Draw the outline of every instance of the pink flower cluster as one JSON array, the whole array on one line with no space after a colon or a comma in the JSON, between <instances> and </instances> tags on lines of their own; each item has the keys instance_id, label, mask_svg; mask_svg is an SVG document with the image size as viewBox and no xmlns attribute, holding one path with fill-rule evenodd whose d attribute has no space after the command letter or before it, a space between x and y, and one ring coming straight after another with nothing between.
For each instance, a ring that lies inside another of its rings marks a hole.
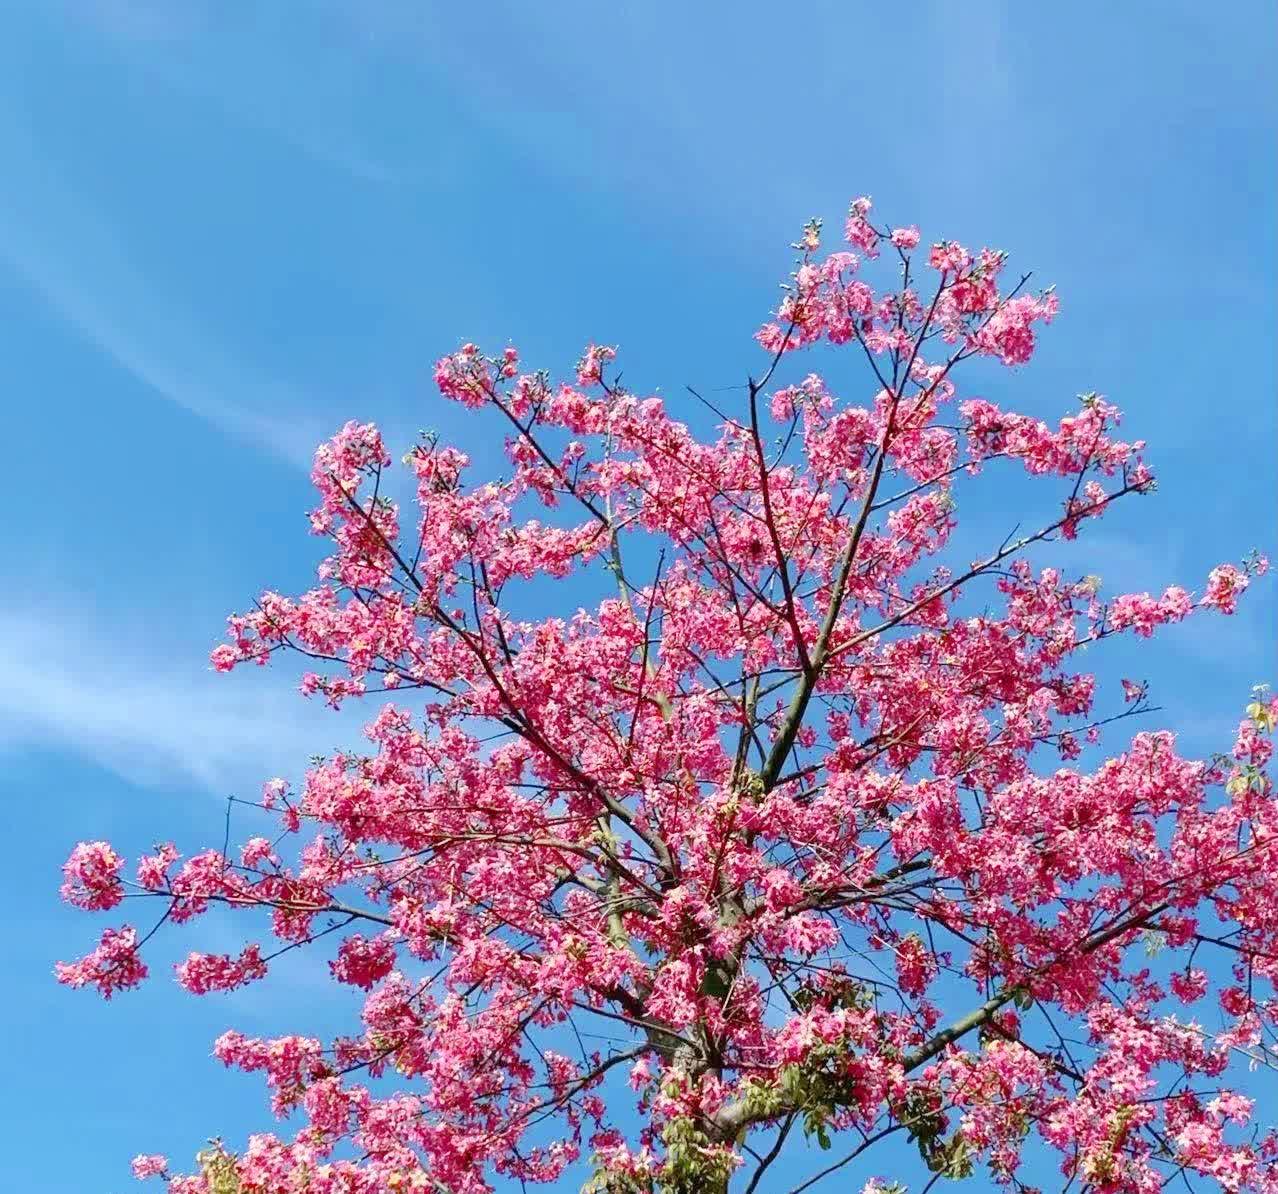
<instances>
[{"instance_id":1,"label":"pink flower cluster","mask_svg":"<svg viewBox=\"0 0 1278 1194\"><path fill-rule=\"evenodd\" d=\"M106 910L116 906L123 899L124 889L119 877L124 860L114 852L107 842L81 842L75 847L63 868L64 880L61 889L62 898L77 907L88 910Z\"/></svg>"},{"instance_id":2,"label":"pink flower cluster","mask_svg":"<svg viewBox=\"0 0 1278 1194\"><path fill-rule=\"evenodd\" d=\"M58 963L54 971L59 982L74 988L90 985L96 987L104 998L109 999L115 992L137 986L149 973L139 954L139 943L136 930L126 925L116 929L109 928L103 931L97 947L87 955L72 963Z\"/></svg>"},{"instance_id":3,"label":"pink flower cluster","mask_svg":"<svg viewBox=\"0 0 1278 1194\"><path fill-rule=\"evenodd\" d=\"M158 1154L140 1154L133 1159L131 1166L134 1177L140 1181L155 1176L162 1176L166 1173L168 1166L167 1158Z\"/></svg>"},{"instance_id":4,"label":"pink flower cluster","mask_svg":"<svg viewBox=\"0 0 1278 1194\"><path fill-rule=\"evenodd\" d=\"M256 945L248 945L238 957L191 953L186 960L176 966L177 982L191 994L205 994L215 991L228 991L266 977L267 965L260 955L260 948Z\"/></svg>"}]
</instances>

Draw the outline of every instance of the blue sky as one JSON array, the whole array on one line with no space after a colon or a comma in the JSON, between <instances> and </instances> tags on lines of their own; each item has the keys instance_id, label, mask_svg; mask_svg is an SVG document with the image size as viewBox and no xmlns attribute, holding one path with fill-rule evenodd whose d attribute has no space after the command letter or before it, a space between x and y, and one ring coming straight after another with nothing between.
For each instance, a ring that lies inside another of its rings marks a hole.
<instances>
[{"instance_id":1,"label":"blue sky","mask_svg":"<svg viewBox=\"0 0 1278 1194\"><path fill-rule=\"evenodd\" d=\"M224 1071L207 1054L228 1023L254 1033L340 1025L356 1005L328 992L322 961L299 960L266 987L207 1002L181 996L166 976L164 946L150 957L159 980L109 1005L53 986L52 962L82 952L98 926L57 904L58 868L75 839L106 836L133 854L159 836L189 847L219 839L224 796L301 767L349 729L292 694L282 673L213 677L205 659L226 615L263 587L302 588L319 552L305 530L305 464L315 441L349 417L379 420L399 442L426 425L495 462L499 434L434 398L430 364L463 339L520 346L525 362L563 371L589 340L620 344L628 384L643 391L736 385L757 360L749 336L775 299L798 227L813 214L836 226L850 196L868 191L888 220L920 223L925 237L997 244L1060 290L1064 311L1029 370L991 380L989 395L1054 418L1083 390L1101 390L1128 411L1128 432L1149 438L1161 492L1109 516L1073 548L1068 565L1103 575L1108 591L1200 584L1213 563L1275 546L1275 102L1271 5L854 5L487 4L477 14L408 0L258 5L197 0L55 0L5 4L0 54L0 370L9 456L8 576L0 592L0 737L11 855L3 871L11 940L4 993L10 1080L0 1094L0 1185L60 1194L128 1189L127 1159L141 1149L185 1158L214 1131L234 1140L265 1122L258 1083ZM1140 669L1188 750L1223 747L1251 684L1274 677L1275 585L1261 584L1234 621L1200 619L1105 667ZM1000 539L1017 515L983 498L970 513ZM214 918L203 930L204 948L229 948L234 928Z\"/></svg>"}]
</instances>

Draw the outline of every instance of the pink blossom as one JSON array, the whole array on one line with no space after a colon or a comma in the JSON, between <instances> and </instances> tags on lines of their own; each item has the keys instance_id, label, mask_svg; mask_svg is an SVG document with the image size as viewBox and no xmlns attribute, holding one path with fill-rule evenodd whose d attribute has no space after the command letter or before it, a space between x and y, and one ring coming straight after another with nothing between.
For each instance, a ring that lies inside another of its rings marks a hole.
<instances>
[{"instance_id":1,"label":"pink blossom","mask_svg":"<svg viewBox=\"0 0 1278 1194\"><path fill-rule=\"evenodd\" d=\"M1223 564L1213 569L1209 575L1207 589L1202 599L1202 605L1215 607L1225 614L1233 614L1236 610L1238 596L1248 587L1249 580L1245 572L1230 564Z\"/></svg>"},{"instance_id":2,"label":"pink blossom","mask_svg":"<svg viewBox=\"0 0 1278 1194\"><path fill-rule=\"evenodd\" d=\"M204 994L214 991L228 991L266 977L267 965L262 959L258 945L248 945L237 958L222 955L191 953L186 960L175 967L178 983L191 994Z\"/></svg>"},{"instance_id":3,"label":"pink blossom","mask_svg":"<svg viewBox=\"0 0 1278 1194\"><path fill-rule=\"evenodd\" d=\"M87 910L106 910L115 906L124 898L123 886L118 877L124 861L106 842L79 842L63 867L64 881L61 888L62 898L69 903Z\"/></svg>"},{"instance_id":4,"label":"pink blossom","mask_svg":"<svg viewBox=\"0 0 1278 1194\"><path fill-rule=\"evenodd\" d=\"M1124 678L1121 683L1125 701L1132 702L1142 699L1146 694L1146 685Z\"/></svg>"},{"instance_id":5,"label":"pink blossom","mask_svg":"<svg viewBox=\"0 0 1278 1194\"><path fill-rule=\"evenodd\" d=\"M140 858L137 865L137 880L140 886L150 891L159 891L167 887L170 881L169 870L179 856L175 846L171 842L157 847L156 853Z\"/></svg>"},{"instance_id":6,"label":"pink blossom","mask_svg":"<svg viewBox=\"0 0 1278 1194\"><path fill-rule=\"evenodd\" d=\"M168 1168L168 1161L165 1156L158 1154L140 1154L133 1159L131 1165L133 1176L140 1181L155 1176L163 1176Z\"/></svg>"},{"instance_id":7,"label":"pink blossom","mask_svg":"<svg viewBox=\"0 0 1278 1194\"><path fill-rule=\"evenodd\" d=\"M95 986L104 998L109 999L115 992L136 986L147 976L147 970L138 953L138 939L136 931L127 925L117 929L108 929L103 932L98 945L91 953L73 963L56 963L55 972L59 983L75 988L87 985Z\"/></svg>"},{"instance_id":8,"label":"pink blossom","mask_svg":"<svg viewBox=\"0 0 1278 1194\"><path fill-rule=\"evenodd\" d=\"M393 942L384 937L368 941L358 934L345 939L339 949L337 960L330 964L330 971L338 981L351 984L367 990L387 975L394 967L396 954Z\"/></svg>"}]
</instances>

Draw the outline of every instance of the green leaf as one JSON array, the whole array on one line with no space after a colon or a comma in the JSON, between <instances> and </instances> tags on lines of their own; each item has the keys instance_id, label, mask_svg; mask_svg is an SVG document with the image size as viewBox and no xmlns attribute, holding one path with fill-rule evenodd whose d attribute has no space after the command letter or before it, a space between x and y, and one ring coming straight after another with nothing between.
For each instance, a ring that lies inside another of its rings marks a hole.
<instances>
[{"instance_id":1,"label":"green leaf","mask_svg":"<svg viewBox=\"0 0 1278 1194\"><path fill-rule=\"evenodd\" d=\"M721 1000L727 996L730 988L730 982L725 972L717 966L711 966L705 971L700 986L700 993Z\"/></svg>"}]
</instances>

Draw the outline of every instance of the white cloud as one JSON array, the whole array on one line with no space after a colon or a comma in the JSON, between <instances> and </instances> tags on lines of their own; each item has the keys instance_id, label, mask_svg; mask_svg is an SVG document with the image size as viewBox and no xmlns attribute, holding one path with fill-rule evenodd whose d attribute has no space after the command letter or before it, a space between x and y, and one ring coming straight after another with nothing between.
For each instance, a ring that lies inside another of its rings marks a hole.
<instances>
[{"instance_id":1,"label":"white cloud","mask_svg":"<svg viewBox=\"0 0 1278 1194\"><path fill-rule=\"evenodd\" d=\"M194 98L229 119L276 140L318 164L346 174L361 183L382 185L424 180L435 172L386 161L370 145L368 121L361 127L353 97L376 83L377 73L369 54L375 34L349 35L346 22L320 9L307 13L308 21L300 26L295 13L258 10L236 16L205 0L94 0L87 10L78 2L63 6L64 19L123 58L130 72L143 71L178 95Z\"/></svg>"},{"instance_id":2,"label":"white cloud","mask_svg":"<svg viewBox=\"0 0 1278 1194\"><path fill-rule=\"evenodd\" d=\"M304 413L300 396L238 364L237 354L223 347L182 308L174 295L158 290L131 259L126 243L58 176L27 130L6 119L0 121L0 161L4 165L5 185L0 191L0 256L78 332L156 394L228 432L264 448L297 467L308 468L314 445L324 437L324 423Z\"/></svg>"},{"instance_id":3,"label":"white cloud","mask_svg":"<svg viewBox=\"0 0 1278 1194\"><path fill-rule=\"evenodd\" d=\"M370 710L356 706L340 715L300 696L286 675L275 669L223 676L211 673L198 652L163 658L137 634L120 634L109 643L102 640L87 619L46 613L38 618L10 608L0 611L0 668L7 680L0 690L0 750L40 746L81 755L135 783L154 787L177 784L202 788L219 797L232 794L255 798L264 780L278 774L298 779L309 756L353 743Z\"/></svg>"}]
</instances>

